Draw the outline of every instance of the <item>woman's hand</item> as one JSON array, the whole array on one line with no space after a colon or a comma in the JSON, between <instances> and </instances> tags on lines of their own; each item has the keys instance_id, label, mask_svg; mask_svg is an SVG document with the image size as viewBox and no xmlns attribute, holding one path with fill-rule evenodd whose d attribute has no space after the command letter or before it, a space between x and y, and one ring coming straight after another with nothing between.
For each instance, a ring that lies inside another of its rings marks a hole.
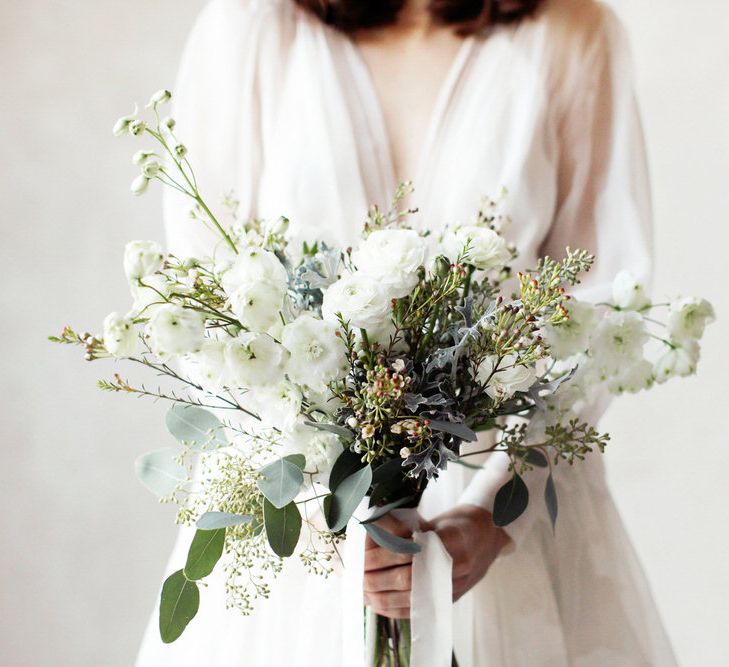
<instances>
[{"instance_id":1,"label":"woman's hand","mask_svg":"<svg viewBox=\"0 0 729 667\"><path fill-rule=\"evenodd\" d=\"M423 524L420 530L435 530L453 560L453 599L457 600L483 577L504 546L511 540L502 529L494 526L489 512L474 505L462 504ZM365 576L364 580L365 602L378 614L392 618L408 618L410 614L410 596L412 577L412 556L394 553L376 545L368 535L365 548ZM377 523L383 528L401 537L410 537L411 533L404 525L389 514Z\"/></svg>"}]
</instances>

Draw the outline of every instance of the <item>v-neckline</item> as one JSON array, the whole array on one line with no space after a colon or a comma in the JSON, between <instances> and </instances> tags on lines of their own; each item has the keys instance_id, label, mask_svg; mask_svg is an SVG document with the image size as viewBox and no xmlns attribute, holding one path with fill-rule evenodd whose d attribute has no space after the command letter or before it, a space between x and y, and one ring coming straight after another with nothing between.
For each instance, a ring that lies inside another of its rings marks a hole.
<instances>
[{"instance_id":1,"label":"v-neckline","mask_svg":"<svg viewBox=\"0 0 729 667\"><path fill-rule=\"evenodd\" d=\"M428 168L432 163L432 153L443 124L443 119L449 106L453 100L454 89L465 68L475 42L475 35L464 37L440 85L426 126L426 130L421 149L415 163L415 172L409 178L417 188L423 187ZM352 38L346 36L345 40L350 57L356 71L356 81L360 87L361 102L367 109L376 126L377 139L385 156L386 181L390 184L392 193L397 185L393 145L389 135L385 119L384 108L376 87L373 75L362 54L359 47Z\"/></svg>"}]
</instances>

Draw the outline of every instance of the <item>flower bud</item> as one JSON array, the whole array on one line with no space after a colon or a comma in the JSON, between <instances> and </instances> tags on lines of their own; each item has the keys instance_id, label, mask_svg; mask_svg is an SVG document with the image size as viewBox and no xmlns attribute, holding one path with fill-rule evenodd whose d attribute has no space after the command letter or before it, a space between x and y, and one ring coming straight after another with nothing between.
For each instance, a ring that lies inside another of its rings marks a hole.
<instances>
[{"instance_id":1,"label":"flower bud","mask_svg":"<svg viewBox=\"0 0 729 667\"><path fill-rule=\"evenodd\" d=\"M129 133L134 136L138 136L144 133L147 126L146 122L139 119L135 119L129 123L128 129Z\"/></svg>"},{"instance_id":2,"label":"flower bud","mask_svg":"<svg viewBox=\"0 0 729 667\"><path fill-rule=\"evenodd\" d=\"M151 151L144 150L140 150L135 153L132 159L133 164L137 165L141 165L153 157L158 157L158 155Z\"/></svg>"},{"instance_id":3,"label":"flower bud","mask_svg":"<svg viewBox=\"0 0 729 667\"><path fill-rule=\"evenodd\" d=\"M357 428L358 424L358 421L356 417L352 416L351 416L346 420L346 424L352 429Z\"/></svg>"},{"instance_id":4,"label":"flower bud","mask_svg":"<svg viewBox=\"0 0 729 667\"><path fill-rule=\"evenodd\" d=\"M122 117L117 120L112 130L114 136L121 136L125 134L129 131L129 127L131 123L135 120L138 112L138 108L136 104L133 113L127 116Z\"/></svg>"},{"instance_id":5,"label":"flower bud","mask_svg":"<svg viewBox=\"0 0 729 667\"><path fill-rule=\"evenodd\" d=\"M149 183L149 178L143 174L140 174L132 183L130 188L133 195L138 196L143 194L147 190Z\"/></svg>"},{"instance_id":6,"label":"flower bud","mask_svg":"<svg viewBox=\"0 0 729 667\"><path fill-rule=\"evenodd\" d=\"M401 458L403 459L407 459L411 454L411 450L407 447L402 447L399 453Z\"/></svg>"},{"instance_id":7,"label":"flower bud","mask_svg":"<svg viewBox=\"0 0 729 667\"><path fill-rule=\"evenodd\" d=\"M142 174L148 179L154 178L157 174L161 167L160 163L156 160L150 160L142 165Z\"/></svg>"},{"instance_id":8,"label":"flower bud","mask_svg":"<svg viewBox=\"0 0 729 667\"><path fill-rule=\"evenodd\" d=\"M156 108L160 104L168 103L172 96L171 92L167 90L163 89L158 91L151 97L147 107L151 107Z\"/></svg>"},{"instance_id":9,"label":"flower bud","mask_svg":"<svg viewBox=\"0 0 729 667\"><path fill-rule=\"evenodd\" d=\"M451 262L443 255L439 255L436 259L434 263L433 272L437 277L442 278L446 277L450 271L451 266Z\"/></svg>"},{"instance_id":10,"label":"flower bud","mask_svg":"<svg viewBox=\"0 0 729 667\"><path fill-rule=\"evenodd\" d=\"M187 152L187 148L182 144L177 144L174 149L175 153L179 158L183 158L186 156Z\"/></svg>"},{"instance_id":11,"label":"flower bud","mask_svg":"<svg viewBox=\"0 0 729 667\"><path fill-rule=\"evenodd\" d=\"M174 118L168 116L162 120L162 126L166 128L169 132L173 131L176 125L176 122Z\"/></svg>"}]
</instances>

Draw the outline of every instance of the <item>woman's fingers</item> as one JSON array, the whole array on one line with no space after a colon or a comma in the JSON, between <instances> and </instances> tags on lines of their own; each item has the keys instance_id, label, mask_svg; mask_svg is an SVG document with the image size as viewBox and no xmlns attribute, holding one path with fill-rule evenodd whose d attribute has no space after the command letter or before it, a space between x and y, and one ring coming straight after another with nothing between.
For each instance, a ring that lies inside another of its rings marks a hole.
<instances>
[{"instance_id":1,"label":"woman's fingers","mask_svg":"<svg viewBox=\"0 0 729 667\"><path fill-rule=\"evenodd\" d=\"M395 567L365 572L364 581L364 591L368 593L372 593L398 591L410 591L412 582L412 569L411 565L402 565Z\"/></svg>"},{"instance_id":2,"label":"woman's fingers","mask_svg":"<svg viewBox=\"0 0 729 667\"><path fill-rule=\"evenodd\" d=\"M410 604L410 591L388 591L377 593L365 593L365 603L377 610L382 609L388 610L393 609L401 609L408 608Z\"/></svg>"},{"instance_id":3,"label":"woman's fingers","mask_svg":"<svg viewBox=\"0 0 729 667\"><path fill-rule=\"evenodd\" d=\"M369 571L383 569L412 563L412 555L396 553L378 546L373 547L365 552L365 572Z\"/></svg>"}]
</instances>

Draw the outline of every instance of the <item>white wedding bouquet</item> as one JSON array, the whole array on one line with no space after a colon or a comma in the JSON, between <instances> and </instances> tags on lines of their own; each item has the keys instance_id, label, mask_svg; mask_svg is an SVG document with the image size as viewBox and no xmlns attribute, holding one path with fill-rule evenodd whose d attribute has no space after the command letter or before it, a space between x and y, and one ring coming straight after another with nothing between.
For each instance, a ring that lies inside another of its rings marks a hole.
<instances>
[{"instance_id":1,"label":"white wedding bouquet","mask_svg":"<svg viewBox=\"0 0 729 667\"><path fill-rule=\"evenodd\" d=\"M498 202L486 201L471 223L426 232L408 228L408 211L400 211L401 187L390 211L370 210L357 248L333 248L322 242L296 242L288 232L288 221L239 220L229 197L232 224L221 223L202 198L184 145L176 138L173 119L161 119L159 109L171 96L162 90L151 98L152 125L133 114L117 121L114 134L153 137L158 148L134 154L141 171L131 188L139 195L155 180L190 198L192 224L204 224L218 236L208 257L175 257L152 240L128 243L123 262L134 304L128 313L107 315L101 335L80 334L68 327L53 341L82 345L87 360L114 357L138 364L167 379L172 388L137 385L119 374L100 382L101 389L169 400L166 424L180 446L150 452L135 463L141 481L164 500L179 504L178 523L197 526L186 562L163 583L159 630L165 643L177 639L199 609L198 583L222 560L230 605L250 614L255 598L268 596L270 584L286 558L296 554L313 574L328 575L350 521L359 520L376 543L395 552L417 553L416 542L389 533L375 522L395 508L416 507L425 487L465 459L461 443L475 441L479 431L495 430L495 444L479 451L498 451L509 457L512 477L496 495L492 520L501 527L516 519L530 502L523 473L535 466L549 468L544 496L551 521L557 521L557 498L551 471L556 464L570 464L604 448L609 438L581 419L578 412L601 384L614 393L639 391L670 378L694 373L699 357L699 341L714 312L707 301L688 297L653 304L640 284L625 273L615 278L613 302L595 305L570 298L567 292L594 261L586 251L566 249L564 259L542 258L532 270L511 274L516 251L501 234L509 221ZM392 624L387 623L376 654L376 664L391 664L395 652L407 659L407 650L392 644ZM351 518L363 502L372 509L366 519ZM398 622L397 637L407 637L406 622Z\"/></svg>"}]
</instances>

